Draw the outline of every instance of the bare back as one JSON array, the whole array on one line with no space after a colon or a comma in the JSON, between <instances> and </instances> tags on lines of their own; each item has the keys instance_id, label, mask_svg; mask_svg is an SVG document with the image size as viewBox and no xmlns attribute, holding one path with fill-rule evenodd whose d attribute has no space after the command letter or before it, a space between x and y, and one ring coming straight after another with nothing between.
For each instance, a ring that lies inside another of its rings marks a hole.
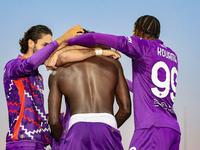
<instances>
[{"instance_id":1,"label":"bare back","mask_svg":"<svg viewBox=\"0 0 200 150\"><path fill-rule=\"evenodd\" d=\"M79 113L108 113L113 114L113 106L115 91L117 85L118 79L118 73L119 75L118 67L121 65L118 61L108 57L100 56L95 56L97 57L92 57L83 61L74 63L67 64L63 66L56 69L56 76L53 80L57 80L57 85L62 94L66 96L69 102L70 110L71 115Z\"/></svg>"}]
</instances>

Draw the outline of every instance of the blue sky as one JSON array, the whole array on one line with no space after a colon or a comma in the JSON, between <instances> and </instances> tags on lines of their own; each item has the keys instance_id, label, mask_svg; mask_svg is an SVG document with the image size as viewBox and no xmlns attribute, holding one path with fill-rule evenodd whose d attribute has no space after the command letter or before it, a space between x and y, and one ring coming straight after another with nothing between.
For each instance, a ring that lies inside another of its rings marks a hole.
<instances>
[{"instance_id":1,"label":"blue sky","mask_svg":"<svg viewBox=\"0 0 200 150\"><path fill-rule=\"evenodd\" d=\"M0 102L0 114L1 118L0 131L0 146L5 145L5 138L8 128L8 120L7 109L3 85L3 69L6 62L20 54L20 47L18 43L19 39L23 37L24 32L28 30L32 25L43 24L52 29L53 33L53 39L57 38L74 25L80 24L84 28L98 32L119 35L131 35L134 23L138 17L148 14L156 17L160 20L161 26L161 34L160 38L164 43L167 46L171 48L177 53L179 61L177 96L174 104L176 113L182 130L181 149L197 150L200 146L199 138L200 132L200 118L198 114L200 106L200 96L198 92L200 92L200 81L199 77L200 71L200 60L198 59L200 55L199 43L200 23L200 1L196 0L188 1L184 0L168 1L161 0L143 1L130 0L124 1L106 0L75 0L71 1L65 0L52 1L42 0L20 0L16 1L12 0L2 0L0 3L0 61L1 59L0 68L1 71L0 76L1 80L0 89L0 93L1 97ZM122 139L125 149L127 149L134 129L133 114L129 119L120 129L122 135ZM131 70L131 60L122 54L121 62L124 69L125 76L129 79L132 79ZM45 87L45 100L48 96L48 89L47 82L50 71L46 71L44 65L39 68L41 74L43 75ZM47 111L47 101L45 101L45 107Z\"/></svg>"}]
</instances>

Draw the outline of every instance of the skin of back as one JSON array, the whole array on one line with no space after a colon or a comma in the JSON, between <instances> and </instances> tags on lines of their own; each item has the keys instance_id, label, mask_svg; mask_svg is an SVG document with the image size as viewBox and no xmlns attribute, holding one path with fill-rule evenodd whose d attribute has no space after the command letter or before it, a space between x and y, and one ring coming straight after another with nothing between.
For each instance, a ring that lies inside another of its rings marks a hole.
<instances>
[{"instance_id":1,"label":"skin of back","mask_svg":"<svg viewBox=\"0 0 200 150\"><path fill-rule=\"evenodd\" d=\"M96 56L79 62L66 64L58 68L52 72L49 78L49 85L50 89L49 100L49 116L50 126L56 126L59 122L59 117L61 104L62 94L67 97L70 109L71 115L82 113L109 113L113 115L113 110L114 98L116 95L117 104L119 105L119 109L115 116L117 122L118 128L127 120L131 113L131 104L128 86L126 82L120 62L112 58L101 56Z\"/></svg>"}]
</instances>

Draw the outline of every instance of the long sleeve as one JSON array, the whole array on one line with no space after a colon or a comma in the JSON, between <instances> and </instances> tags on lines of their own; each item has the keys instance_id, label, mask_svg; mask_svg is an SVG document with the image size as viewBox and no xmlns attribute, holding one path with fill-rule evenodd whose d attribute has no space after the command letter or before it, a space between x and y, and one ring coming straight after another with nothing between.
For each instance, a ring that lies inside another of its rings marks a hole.
<instances>
[{"instance_id":1,"label":"long sleeve","mask_svg":"<svg viewBox=\"0 0 200 150\"><path fill-rule=\"evenodd\" d=\"M54 41L52 42L46 46L39 50L30 57L30 58L31 59L27 58L28 60L26 61L33 65L33 70L34 70L40 66L40 65L44 63L47 58L52 54L52 52L58 48L58 44L57 41Z\"/></svg>"},{"instance_id":2,"label":"long sleeve","mask_svg":"<svg viewBox=\"0 0 200 150\"><path fill-rule=\"evenodd\" d=\"M8 62L5 67L5 70L8 78L16 78L21 77L28 74L32 71L36 70L40 65L44 63L44 62L58 46L58 43L55 41L52 42L46 46L34 53L31 57L23 59L17 58L19 59L14 59Z\"/></svg>"},{"instance_id":3,"label":"long sleeve","mask_svg":"<svg viewBox=\"0 0 200 150\"><path fill-rule=\"evenodd\" d=\"M140 59L146 52L146 50L148 50L150 46L148 40L139 38L138 37L128 36L119 36L106 34L98 33L86 33L88 34L83 34L73 38L69 39L68 40L68 45L82 45L87 46L91 45L100 44L108 46L117 50L123 53L129 57L136 60Z\"/></svg>"},{"instance_id":4,"label":"long sleeve","mask_svg":"<svg viewBox=\"0 0 200 150\"><path fill-rule=\"evenodd\" d=\"M118 45L117 40L118 42L118 36L111 35L107 34L95 33L86 33L88 34L83 34L78 36L74 38L68 39L68 45L82 45L87 46L91 45L100 44L108 46L116 49Z\"/></svg>"}]
</instances>

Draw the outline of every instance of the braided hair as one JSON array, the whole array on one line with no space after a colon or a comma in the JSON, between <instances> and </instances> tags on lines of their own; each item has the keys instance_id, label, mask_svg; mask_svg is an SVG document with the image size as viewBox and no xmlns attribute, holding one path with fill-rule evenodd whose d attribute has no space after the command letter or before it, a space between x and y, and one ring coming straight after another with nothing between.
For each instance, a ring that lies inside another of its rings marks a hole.
<instances>
[{"instance_id":1,"label":"braided hair","mask_svg":"<svg viewBox=\"0 0 200 150\"><path fill-rule=\"evenodd\" d=\"M138 35L135 36L139 36L139 33L142 32L143 32L143 36L142 34L143 37L146 33L147 34L150 36L147 38L154 36L156 40L157 39L158 39L160 35L160 24L158 20L158 19L153 16L147 15L143 15L145 16L140 16L142 17L138 18L134 25L134 29L137 30L138 30Z\"/></svg>"},{"instance_id":2,"label":"braided hair","mask_svg":"<svg viewBox=\"0 0 200 150\"><path fill-rule=\"evenodd\" d=\"M26 54L28 50L28 40L30 39L36 44L38 39L41 39L42 38L42 34L50 34L52 37L52 31L47 27L43 25L38 25L31 27L28 31L24 33L24 37L23 38L19 40L19 43L21 47L20 51L22 52L20 53Z\"/></svg>"}]
</instances>

